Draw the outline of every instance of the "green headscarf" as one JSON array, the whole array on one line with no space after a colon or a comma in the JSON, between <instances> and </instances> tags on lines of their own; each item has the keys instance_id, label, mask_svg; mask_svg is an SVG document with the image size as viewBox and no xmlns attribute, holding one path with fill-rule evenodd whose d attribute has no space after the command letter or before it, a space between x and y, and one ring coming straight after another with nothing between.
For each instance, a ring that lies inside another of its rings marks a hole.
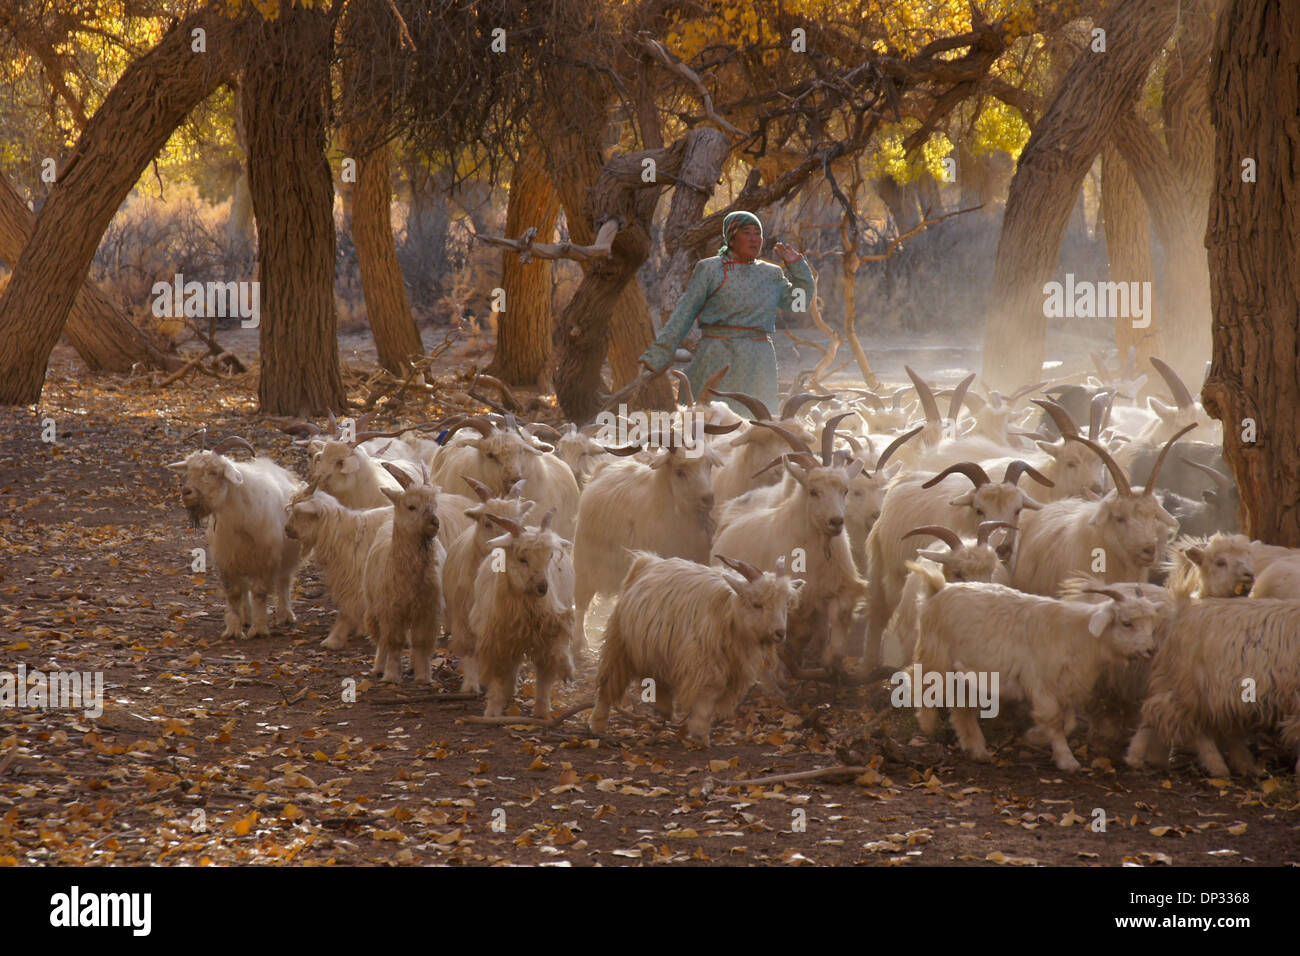
<instances>
[{"instance_id":1,"label":"green headscarf","mask_svg":"<svg viewBox=\"0 0 1300 956\"><path fill-rule=\"evenodd\" d=\"M762 225L757 215L747 211L739 210L727 214L724 218L722 231L723 237L723 243L718 252L719 257L728 253L731 234L737 229L745 225L755 225L759 230L761 239Z\"/></svg>"}]
</instances>

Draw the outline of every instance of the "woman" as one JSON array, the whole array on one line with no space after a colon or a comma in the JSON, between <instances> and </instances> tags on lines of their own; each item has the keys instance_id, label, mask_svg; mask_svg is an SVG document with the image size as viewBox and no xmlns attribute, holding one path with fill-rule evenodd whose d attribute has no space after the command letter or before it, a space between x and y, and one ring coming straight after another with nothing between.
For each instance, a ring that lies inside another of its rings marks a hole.
<instances>
[{"instance_id":1,"label":"woman","mask_svg":"<svg viewBox=\"0 0 1300 956\"><path fill-rule=\"evenodd\" d=\"M744 392L757 397L774 413L778 406L778 386L775 350L771 339L777 311L792 308L796 289L801 290L804 310L814 295L814 277L802 254L786 244L778 241L772 250L785 264L785 268L756 258L763 245L762 225L756 215L746 211L728 213L723 222L723 243L717 256L699 261L676 308L653 344L640 357L641 364L657 375L671 364L675 351L697 319L703 335L686 374L696 395L709 377L725 366L730 368L718 387L724 390ZM749 415L748 409L729 399L727 403L741 415Z\"/></svg>"}]
</instances>

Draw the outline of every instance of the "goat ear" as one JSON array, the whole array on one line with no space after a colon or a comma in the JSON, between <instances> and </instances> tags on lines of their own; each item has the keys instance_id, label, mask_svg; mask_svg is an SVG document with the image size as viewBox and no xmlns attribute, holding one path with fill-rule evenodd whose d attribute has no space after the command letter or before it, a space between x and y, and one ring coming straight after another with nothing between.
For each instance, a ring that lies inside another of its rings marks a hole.
<instances>
[{"instance_id":1,"label":"goat ear","mask_svg":"<svg viewBox=\"0 0 1300 956\"><path fill-rule=\"evenodd\" d=\"M223 470L223 477L233 485L242 485L244 481L243 473L236 466L233 462L226 461Z\"/></svg>"},{"instance_id":2,"label":"goat ear","mask_svg":"<svg viewBox=\"0 0 1300 956\"><path fill-rule=\"evenodd\" d=\"M1162 419L1167 420L1177 412L1177 408L1166 404L1153 397L1149 397L1147 402L1148 408Z\"/></svg>"},{"instance_id":3,"label":"goat ear","mask_svg":"<svg viewBox=\"0 0 1300 956\"><path fill-rule=\"evenodd\" d=\"M1200 547L1192 546L1184 549L1183 554L1190 560L1199 566L1203 561L1205 557L1205 552Z\"/></svg>"},{"instance_id":4,"label":"goat ear","mask_svg":"<svg viewBox=\"0 0 1300 956\"><path fill-rule=\"evenodd\" d=\"M308 498L298 502L291 504L288 509L291 513L296 512L311 515L318 515L321 511L320 503L314 498Z\"/></svg>"},{"instance_id":5,"label":"goat ear","mask_svg":"<svg viewBox=\"0 0 1300 956\"><path fill-rule=\"evenodd\" d=\"M888 466L886 470L885 476L888 480L893 478L902 470L902 464L900 461Z\"/></svg>"},{"instance_id":6,"label":"goat ear","mask_svg":"<svg viewBox=\"0 0 1300 956\"><path fill-rule=\"evenodd\" d=\"M1035 445L1043 452L1051 457L1056 458L1060 456L1060 450L1052 443L1044 441L1035 441Z\"/></svg>"},{"instance_id":7,"label":"goat ear","mask_svg":"<svg viewBox=\"0 0 1300 956\"><path fill-rule=\"evenodd\" d=\"M1088 628L1090 633L1095 637L1099 637L1109 625L1113 619L1115 611L1114 602L1108 599L1106 603L1096 610L1090 618Z\"/></svg>"},{"instance_id":8,"label":"goat ear","mask_svg":"<svg viewBox=\"0 0 1300 956\"><path fill-rule=\"evenodd\" d=\"M784 466L788 473L802 486L807 487L807 482L805 476L799 471L795 464L788 459L785 459Z\"/></svg>"},{"instance_id":9,"label":"goat ear","mask_svg":"<svg viewBox=\"0 0 1300 956\"><path fill-rule=\"evenodd\" d=\"M401 496L402 492L393 489L388 487L381 487L381 491L389 500L395 504L397 503Z\"/></svg>"},{"instance_id":10,"label":"goat ear","mask_svg":"<svg viewBox=\"0 0 1300 956\"><path fill-rule=\"evenodd\" d=\"M1027 495L1023 495L1022 508L1030 510L1039 510L1044 506L1040 502Z\"/></svg>"},{"instance_id":11,"label":"goat ear","mask_svg":"<svg viewBox=\"0 0 1300 956\"><path fill-rule=\"evenodd\" d=\"M969 491L949 501L949 505L956 507L962 507L970 505L973 501L974 497L974 491Z\"/></svg>"},{"instance_id":12,"label":"goat ear","mask_svg":"<svg viewBox=\"0 0 1300 956\"><path fill-rule=\"evenodd\" d=\"M508 532L491 539L487 543L489 547L493 549L500 548L505 549L509 547L511 542L511 534Z\"/></svg>"},{"instance_id":13,"label":"goat ear","mask_svg":"<svg viewBox=\"0 0 1300 956\"><path fill-rule=\"evenodd\" d=\"M855 459L848 464L847 471L848 480L852 481L862 472L865 467L865 462Z\"/></svg>"},{"instance_id":14,"label":"goat ear","mask_svg":"<svg viewBox=\"0 0 1300 956\"><path fill-rule=\"evenodd\" d=\"M477 521L485 512L484 506L480 504L464 510L465 515Z\"/></svg>"},{"instance_id":15,"label":"goat ear","mask_svg":"<svg viewBox=\"0 0 1300 956\"><path fill-rule=\"evenodd\" d=\"M184 472L188 467L186 461L178 461L180 462L175 462L164 465L167 469L180 472Z\"/></svg>"},{"instance_id":16,"label":"goat ear","mask_svg":"<svg viewBox=\"0 0 1300 956\"><path fill-rule=\"evenodd\" d=\"M950 555L940 550L918 550L917 555L942 564L945 558Z\"/></svg>"}]
</instances>

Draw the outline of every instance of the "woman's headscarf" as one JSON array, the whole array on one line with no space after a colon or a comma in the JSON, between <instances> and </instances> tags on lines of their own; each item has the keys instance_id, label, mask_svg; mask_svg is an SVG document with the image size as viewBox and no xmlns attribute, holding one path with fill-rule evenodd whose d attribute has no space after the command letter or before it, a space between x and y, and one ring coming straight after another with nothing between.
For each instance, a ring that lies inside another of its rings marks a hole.
<instances>
[{"instance_id":1,"label":"woman's headscarf","mask_svg":"<svg viewBox=\"0 0 1300 956\"><path fill-rule=\"evenodd\" d=\"M730 239L735 230L747 225L755 225L759 230L761 240L762 232L762 224L756 215L748 211L738 210L727 214L724 218L722 231L723 237L723 243L718 252L719 257L728 253Z\"/></svg>"}]
</instances>

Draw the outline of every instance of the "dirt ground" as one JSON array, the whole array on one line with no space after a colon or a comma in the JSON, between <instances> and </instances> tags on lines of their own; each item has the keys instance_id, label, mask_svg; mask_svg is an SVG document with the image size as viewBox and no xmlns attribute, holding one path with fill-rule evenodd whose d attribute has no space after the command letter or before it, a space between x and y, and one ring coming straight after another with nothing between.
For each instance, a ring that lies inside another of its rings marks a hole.
<instances>
[{"instance_id":1,"label":"dirt ground","mask_svg":"<svg viewBox=\"0 0 1300 956\"><path fill-rule=\"evenodd\" d=\"M370 648L358 638L342 653L320 647L332 617L316 569L305 566L295 592L298 622L261 640L220 640L223 604L214 572L192 573L191 550L204 544L179 507L178 480L163 467L195 446L183 436L206 421L216 437L238 432L281 463L302 473L304 455L280 432L255 417L253 378L223 384L206 377L170 385L85 375L60 349L39 410L0 409L0 670L103 672L105 711L95 720L78 711L0 709L0 864L234 864L825 865L1230 865L1300 863L1300 799L1283 757L1262 740L1256 746L1274 774L1261 780L1207 780L1183 754L1168 771L1137 773L1122 765L1123 739L1073 738L1085 771L1061 775L1044 752L1022 745L1005 719L988 731L995 763L977 766L960 755L950 735L935 743L918 737L911 713L890 707L888 684L839 686L804 681L782 703L754 691L734 718L717 722L711 749L691 749L642 702L613 717L607 738L591 738L580 713L554 728L475 725L482 703L459 698L455 661L439 656L433 692L368 680ZM766 784L743 781L847 764L869 768L836 779ZM560 709L589 699L594 654L557 698ZM56 441L40 440L45 417L55 422ZM531 686L516 698L520 713L530 713Z\"/></svg>"}]
</instances>

